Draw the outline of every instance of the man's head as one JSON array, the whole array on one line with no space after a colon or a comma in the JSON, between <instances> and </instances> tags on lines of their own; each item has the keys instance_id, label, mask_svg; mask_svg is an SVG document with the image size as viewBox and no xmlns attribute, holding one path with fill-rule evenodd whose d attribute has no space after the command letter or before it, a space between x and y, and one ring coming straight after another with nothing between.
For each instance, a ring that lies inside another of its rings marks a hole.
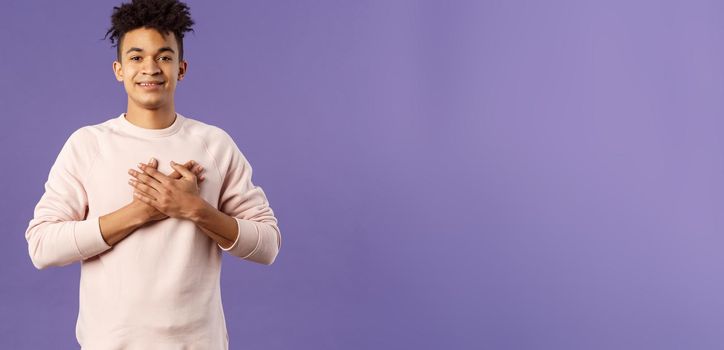
<instances>
[{"instance_id":1,"label":"man's head","mask_svg":"<svg viewBox=\"0 0 724 350\"><path fill-rule=\"evenodd\" d=\"M185 32L192 31L191 27L194 23L190 17L188 5L176 0L135 0L115 8L111 17L112 26L105 35L110 35L111 43L117 43L117 60L113 62L113 69L117 80L123 82L129 97L129 103L134 103L144 109L158 109L172 102L177 81L182 80L187 68L187 62L183 60L183 37ZM147 86L141 83L161 83L156 86Z\"/></svg>"}]
</instances>

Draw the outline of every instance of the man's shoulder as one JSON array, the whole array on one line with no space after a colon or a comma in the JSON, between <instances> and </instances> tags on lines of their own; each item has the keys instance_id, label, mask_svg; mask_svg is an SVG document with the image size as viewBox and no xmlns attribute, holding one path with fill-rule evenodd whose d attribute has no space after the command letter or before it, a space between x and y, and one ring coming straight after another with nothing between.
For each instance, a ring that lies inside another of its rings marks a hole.
<instances>
[{"instance_id":1,"label":"man's shoulder","mask_svg":"<svg viewBox=\"0 0 724 350\"><path fill-rule=\"evenodd\" d=\"M229 133L221 127L208 122L184 116L185 120L185 126L188 132L203 139L208 142L212 142L216 143L233 141Z\"/></svg>"},{"instance_id":2,"label":"man's shoulder","mask_svg":"<svg viewBox=\"0 0 724 350\"><path fill-rule=\"evenodd\" d=\"M69 137L71 139L78 141L78 142L91 141L95 142L100 134L104 133L111 129L114 121L118 117L113 117L101 122L93 124L89 124L81 126L74 130Z\"/></svg>"},{"instance_id":3,"label":"man's shoulder","mask_svg":"<svg viewBox=\"0 0 724 350\"><path fill-rule=\"evenodd\" d=\"M91 144L97 144L97 132L96 128L92 125L86 125L78 128L69 135L67 142L73 145L81 145L85 146Z\"/></svg>"}]
</instances>

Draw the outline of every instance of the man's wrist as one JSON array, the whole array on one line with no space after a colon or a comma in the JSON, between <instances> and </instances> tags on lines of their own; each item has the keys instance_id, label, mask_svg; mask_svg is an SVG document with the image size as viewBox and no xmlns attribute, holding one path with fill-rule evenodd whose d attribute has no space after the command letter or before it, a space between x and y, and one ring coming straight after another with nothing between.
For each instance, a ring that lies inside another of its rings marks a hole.
<instances>
[{"instance_id":1,"label":"man's wrist","mask_svg":"<svg viewBox=\"0 0 724 350\"><path fill-rule=\"evenodd\" d=\"M133 218L133 224L137 226L143 225L151 221L152 215L152 210L149 206L144 203L136 201L134 201L128 206L136 214L132 216Z\"/></svg>"},{"instance_id":2,"label":"man's wrist","mask_svg":"<svg viewBox=\"0 0 724 350\"><path fill-rule=\"evenodd\" d=\"M190 212L186 218L197 224L202 221L206 214L210 206L208 202L206 202L202 197L197 197L197 199L192 203Z\"/></svg>"}]
</instances>

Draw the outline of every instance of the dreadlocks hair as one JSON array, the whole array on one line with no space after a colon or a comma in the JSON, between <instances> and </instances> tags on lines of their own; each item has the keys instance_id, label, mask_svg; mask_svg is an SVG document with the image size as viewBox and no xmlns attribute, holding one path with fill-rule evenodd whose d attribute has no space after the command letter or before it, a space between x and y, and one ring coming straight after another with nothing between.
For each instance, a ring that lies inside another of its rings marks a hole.
<instances>
[{"instance_id":1,"label":"dreadlocks hair","mask_svg":"<svg viewBox=\"0 0 724 350\"><path fill-rule=\"evenodd\" d=\"M106 39L110 34L110 39L112 46L117 46L117 59L121 63L121 42L126 33L135 29L143 27L155 29L160 33L165 35L171 32L175 35L179 51L179 61L183 60L183 41L184 33L189 31L194 32L192 28L194 22L191 18L188 5L178 0L132 0L131 3L123 3L119 6L114 7L111 17L111 21L112 25L103 39Z\"/></svg>"}]
</instances>

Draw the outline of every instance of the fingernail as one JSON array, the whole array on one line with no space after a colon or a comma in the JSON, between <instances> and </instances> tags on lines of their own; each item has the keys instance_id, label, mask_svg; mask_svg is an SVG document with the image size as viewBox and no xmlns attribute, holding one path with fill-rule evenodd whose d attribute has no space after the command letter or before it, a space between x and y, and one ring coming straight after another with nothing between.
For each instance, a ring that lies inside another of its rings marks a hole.
<instances>
[{"instance_id":1,"label":"fingernail","mask_svg":"<svg viewBox=\"0 0 724 350\"><path fill-rule=\"evenodd\" d=\"M154 160L153 156L151 159L150 157L149 163L152 164L153 164Z\"/></svg>"},{"instance_id":2,"label":"fingernail","mask_svg":"<svg viewBox=\"0 0 724 350\"><path fill-rule=\"evenodd\" d=\"M170 164L174 165L177 164L173 161L171 161Z\"/></svg>"}]
</instances>

